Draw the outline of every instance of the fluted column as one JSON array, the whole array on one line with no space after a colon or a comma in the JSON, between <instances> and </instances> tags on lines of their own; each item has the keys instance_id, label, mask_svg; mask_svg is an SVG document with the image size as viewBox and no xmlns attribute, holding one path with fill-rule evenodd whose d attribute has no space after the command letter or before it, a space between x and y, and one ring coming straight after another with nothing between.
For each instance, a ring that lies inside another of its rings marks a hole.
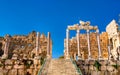
<instances>
[{"instance_id":1,"label":"fluted column","mask_svg":"<svg viewBox=\"0 0 120 75\"><path fill-rule=\"evenodd\" d=\"M41 33L37 32L36 39L36 56L38 56L39 48L39 40L40 34Z\"/></svg>"},{"instance_id":2,"label":"fluted column","mask_svg":"<svg viewBox=\"0 0 120 75\"><path fill-rule=\"evenodd\" d=\"M77 43L78 55L78 59L81 59L80 46L80 40L79 36L80 30L77 30Z\"/></svg>"},{"instance_id":3,"label":"fluted column","mask_svg":"<svg viewBox=\"0 0 120 75\"><path fill-rule=\"evenodd\" d=\"M47 39L48 37L47 42L47 56L50 56L50 32L48 32L48 36Z\"/></svg>"},{"instance_id":4,"label":"fluted column","mask_svg":"<svg viewBox=\"0 0 120 75\"><path fill-rule=\"evenodd\" d=\"M88 48L88 59L91 59L91 55L90 48L90 39L89 34L89 30L87 30L87 36Z\"/></svg>"},{"instance_id":5,"label":"fluted column","mask_svg":"<svg viewBox=\"0 0 120 75\"><path fill-rule=\"evenodd\" d=\"M69 59L69 30L67 28L66 33L66 48L67 52L66 55L66 59Z\"/></svg>"},{"instance_id":6,"label":"fluted column","mask_svg":"<svg viewBox=\"0 0 120 75\"><path fill-rule=\"evenodd\" d=\"M98 47L98 55L99 53L98 57L99 59L102 58L100 45L100 40L99 33L99 29L96 30L97 35L97 39Z\"/></svg>"}]
</instances>

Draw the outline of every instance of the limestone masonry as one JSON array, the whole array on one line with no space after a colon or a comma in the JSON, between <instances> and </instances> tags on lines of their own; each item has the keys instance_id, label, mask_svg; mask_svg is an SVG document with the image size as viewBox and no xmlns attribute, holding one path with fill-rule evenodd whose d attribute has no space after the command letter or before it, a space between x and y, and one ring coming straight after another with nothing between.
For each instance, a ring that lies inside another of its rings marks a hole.
<instances>
[{"instance_id":1,"label":"limestone masonry","mask_svg":"<svg viewBox=\"0 0 120 75\"><path fill-rule=\"evenodd\" d=\"M106 32L99 32L99 27L91 24L89 21L85 22L80 20L79 24L69 25L66 30L66 37L64 40L64 56L62 56L58 59L52 59L52 43L51 34L52 33L48 32L47 36L38 32L33 31L27 35L17 35L11 36L7 34L6 36L2 37L0 37L0 75L120 75L120 31L118 27L118 25L115 20L112 20L106 27ZM71 38L70 37L70 33L71 29L76 31L76 35ZM83 33L80 31L82 30L86 31Z\"/></svg>"},{"instance_id":2,"label":"limestone masonry","mask_svg":"<svg viewBox=\"0 0 120 75\"><path fill-rule=\"evenodd\" d=\"M38 72L41 67L41 66L43 63L44 59L46 59L46 55L47 56L51 57L52 53L52 41L50 37L50 34L49 31L47 36L43 35L45 34L41 34L38 32L32 31L34 32L32 32L27 35L17 35L11 36L7 34L5 37L0 37L0 75L37 75Z\"/></svg>"},{"instance_id":3,"label":"limestone masonry","mask_svg":"<svg viewBox=\"0 0 120 75\"><path fill-rule=\"evenodd\" d=\"M118 56L119 51L118 49L120 45L120 31L118 29L118 25L115 20L113 20L107 25L106 30L106 32L101 32L103 33L99 34L99 30L97 26L92 26L91 27L90 22L86 22L80 21L80 24L76 24L69 26L68 27L66 31L66 39L64 39L64 55L66 59L70 57L73 57L75 60L77 56L79 60L80 59L100 59L100 58L108 60L111 55L115 60L119 59L119 54ZM71 38L69 38L70 34L69 36L70 30L76 30L76 36L75 36ZM80 33L80 30L86 30L86 33ZM90 30L94 30L95 31L90 31Z\"/></svg>"}]
</instances>

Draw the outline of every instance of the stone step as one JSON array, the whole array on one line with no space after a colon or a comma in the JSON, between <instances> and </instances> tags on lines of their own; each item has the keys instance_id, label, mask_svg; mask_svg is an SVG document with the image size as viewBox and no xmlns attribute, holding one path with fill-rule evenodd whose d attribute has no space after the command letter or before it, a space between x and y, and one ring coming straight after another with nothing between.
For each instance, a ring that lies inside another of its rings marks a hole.
<instances>
[{"instance_id":1,"label":"stone step","mask_svg":"<svg viewBox=\"0 0 120 75\"><path fill-rule=\"evenodd\" d=\"M76 70L74 66L71 62L70 60L58 59L52 59L50 63L48 68L47 75L79 75Z\"/></svg>"}]
</instances>

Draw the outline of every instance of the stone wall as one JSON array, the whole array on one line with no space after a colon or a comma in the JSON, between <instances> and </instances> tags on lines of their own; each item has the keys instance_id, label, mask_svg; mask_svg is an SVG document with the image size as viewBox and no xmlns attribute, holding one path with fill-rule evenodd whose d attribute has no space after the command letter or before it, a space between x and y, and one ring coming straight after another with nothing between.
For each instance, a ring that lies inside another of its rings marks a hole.
<instances>
[{"instance_id":1,"label":"stone wall","mask_svg":"<svg viewBox=\"0 0 120 75\"><path fill-rule=\"evenodd\" d=\"M0 60L0 75L37 75L38 71L39 71L40 67L41 64L36 64L38 65L36 69L35 67L35 63L34 65L33 60L15 60L8 59L4 60Z\"/></svg>"},{"instance_id":2,"label":"stone wall","mask_svg":"<svg viewBox=\"0 0 120 75\"><path fill-rule=\"evenodd\" d=\"M108 59L108 44L109 46L108 41L108 33L106 32L102 32L100 36L100 42L101 50L103 58Z\"/></svg>"},{"instance_id":3,"label":"stone wall","mask_svg":"<svg viewBox=\"0 0 120 75\"><path fill-rule=\"evenodd\" d=\"M2 59L2 55L1 53L0 62L0 75L37 75L38 72L40 68L43 63L43 62L47 55L47 47L48 41L47 36L46 36L43 34L40 35L39 40L40 38L39 43L38 57L37 55L36 57L36 32L34 31L32 32L27 35L18 35L10 36L10 44L8 48L8 58L4 59ZM1 47L4 47L5 37L1 37L3 38L0 38L0 42L2 45L0 47L0 54L3 50L4 53L4 48ZM51 52L52 50L52 41L50 38L50 53L53 53Z\"/></svg>"},{"instance_id":4,"label":"stone wall","mask_svg":"<svg viewBox=\"0 0 120 75\"><path fill-rule=\"evenodd\" d=\"M76 62L77 65L80 69L82 71L83 75L119 75L120 73L120 61L115 61L101 60L86 60L82 61L84 60L80 60ZM99 68L98 66L99 63Z\"/></svg>"},{"instance_id":5,"label":"stone wall","mask_svg":"<svg viewBox=\"0 0 120 75\"><path fill-rule=\"evenodd\" d=\"M100 35L100 41L101 51L103 58L107 59L108 57L108 34L106 32L102 32ZM93 32L91 33L90 34L90 49L92 57L92 58L97 59L98 57L98 49L97 34ZM80 37L80 51L82 55L83 60L84 59L87 59L88 57L88 47L87 38L87 34L80 34L79 39ZM78 52L77 45L77 41L76 37L73 37L71 40L70 38L69 45L70 56L74 56L74 52L75 53L77 54ZM66 43L66 42L67 41L63 42Z\"/></svg>"}]
</instances>

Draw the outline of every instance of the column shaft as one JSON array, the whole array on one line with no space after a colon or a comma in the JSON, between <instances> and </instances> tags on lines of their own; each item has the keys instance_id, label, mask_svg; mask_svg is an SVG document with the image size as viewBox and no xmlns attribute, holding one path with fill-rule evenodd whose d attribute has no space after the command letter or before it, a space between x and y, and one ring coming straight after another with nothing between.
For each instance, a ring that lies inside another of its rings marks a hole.
<instances>
[{"instance_id":1,"label":"column shaft","mask_svg":"<svg viewBox=\"0 0 120 75\"><path fill-rule=\"evenodd\" d=\"M6 39L4 50L4 54L7 55L8 55L8 51L9 45L9 41L10 40Z\"/></svg>"},{"instance_id":2,"label":"column shaft","mask_svg":"<svg viewBox=\"0 0 120 75\"><path fill-rule=\"evenodd\" d=\"M39 48L39 40L40 34L41 33L37 32L36 39L36 56L38 56Z\"/></svg>"},{"instance_id":3,"label":"column shaft","mask_svg":"<svg viewBox=\"0 0 120 75\"><path fill-rule=\"evenodd\" d=\"M4 55L3 53L2 59L7 59L8 57L8 53L10 42L10 36L8 35L6 35L5 38L4 51Z\"/></svg>"},{"instance_id":4,"label":"column shaft","mask_svg":"<svg viewBox=\"0 0 120 75\"><path fill-rule=\"evenodd\" d=\"M81 31L77 30L77 43L78 55L78 59L82 58L81 57L80 48L80 37L79 36L80 32Z\"/></svg>"},{"instance_id":5,"label":"column shaft","mask_svg":"<svg viewBox=\"0 0 120 75\"><path fill-rule=\"evenodd\" d=\"M74 53L74 60L76 60L76 53Z\"/></svg>"},{"instance_id":6,"label":"column shaft","mask_svg":"<svg viewBox=\"0 0 120 75\"><path fill-rule=\"evenodd\" d=\"M99 31L97 28L96 33L97 31L97 36L98 48L98 54L100 55L98 55L100 59L102 57L101 54L100 42Z\"/></svg>"},{"instance_id":7,"label":"column shaft","mask_svg":"<svg viewBox=\"0 0 120 75\"><path fill-rule=\"evenodd\" d=\"M92 58L91 57L90 46L90 39L89 34L89 30L87 30L87 36L88 48L88 59Z\"/></svg>"},{"instance_id":8,"label":"column shaft","mask_svg":"<svg viewBox=\"0 0 120 75\"><path fill-rule=\"evenodd\" d=\"M67 53L66 55L68 58L69 54L69 30L67 28L66 33L66 47Z\"/></svg>"},{"instance_id":9,"label":"column shaft","mask_svg":"<svg viewBox=\"0 0 120 75\"><path fill-rule=\"evenodd\" d=\"M48 37L47 42L48 40L47 45L47 56L50 56L50 32L48 32Z\"/></svg>"},{"instance_id":10,"label":"column shaft","mask_svg":"<svg viewBox=\"0 0 120 75\"><path fill-rule=\"evenodd\" d=\"M110 48L110 44L108 47L108 59L110 60L111 53Z\"/></svg>"}]
</instances>

